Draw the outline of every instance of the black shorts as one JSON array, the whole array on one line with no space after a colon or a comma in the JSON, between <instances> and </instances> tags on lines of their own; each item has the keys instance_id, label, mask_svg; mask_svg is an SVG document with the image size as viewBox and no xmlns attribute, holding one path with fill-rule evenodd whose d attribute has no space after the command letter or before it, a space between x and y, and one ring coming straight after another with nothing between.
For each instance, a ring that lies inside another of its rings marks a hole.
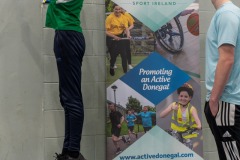
<instances>
[{"instance_id":1,"label":"black shorts","mask_svg":"<svg viewBox=\"0 0 240 160\"><path fill-rule=\"evenodd\" d=\"M119 137L120 136L121 128L119 128L116 126L112 126L111 132L112 134L113 135L117 137Z\"/></svg>"},{"instance_id":2,"label":"black shorts","mask_svg":"<svg viewBox=\"0 0 240 160\"><path fill-rule=\"evenodd\" d=\"M227 159L235 160L239 160L240 158L240 128L240 106L226 102L220 101L218 107L218 112L216 116L214 117L210 109L209 102L206 102L205 105L204 111L207 121L215 139L217 146L219 156L219 160L229 160Z\"/></svg>"},{"instance_id":3,"label":"black shorts","mask_svg":"<svg viewBox=\"0 0 240 160\"><path fill-rule=\"evenodd\" d=\"M133 132L134 126L128 126L128 131L129 129L132 133Z\"/></svg>"},{"instance_id":4,"label":"black shorts","mask_svg":"<svg viewBox=\"0 0 240 160\"><path fill-rule=\"evenodd\" d=\"M153 127L144 127L143 126L144 130L145 133L151 129Z\"/></svg>"}]
</instances>

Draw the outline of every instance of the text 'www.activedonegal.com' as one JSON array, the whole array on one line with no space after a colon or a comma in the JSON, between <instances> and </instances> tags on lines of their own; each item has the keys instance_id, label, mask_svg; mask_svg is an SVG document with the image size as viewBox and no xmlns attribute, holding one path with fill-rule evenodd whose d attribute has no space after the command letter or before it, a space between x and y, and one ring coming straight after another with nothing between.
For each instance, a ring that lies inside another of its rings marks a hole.
<instances>
[{"instance_id":1,"label":"text 'www.activedonegal.com'","mask_svg":"<svg viewBox=\"0 0 240 160\"><path fill-rule=\"evenodd\" d=\"M188 158L190 159L191 157L191 160L193 159L194 155L193 153L184 153L168 154L162 154L158 153L156 154L148 154L136 155L122 156L118 157L121 158L118 160L135 160L140 159L138 160L143 159L154 159L152 160L157 159L173 159L184 158L188 159Z\"/></svg>"}]
</instances>

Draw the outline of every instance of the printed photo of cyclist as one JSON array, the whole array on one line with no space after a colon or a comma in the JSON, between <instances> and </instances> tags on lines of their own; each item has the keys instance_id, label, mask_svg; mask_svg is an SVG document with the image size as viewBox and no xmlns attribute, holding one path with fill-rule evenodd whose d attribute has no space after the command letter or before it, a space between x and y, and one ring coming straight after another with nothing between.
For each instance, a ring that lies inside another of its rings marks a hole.
<instances>
[{"instance_id":1,"label":"printed photo of cyclist","mask_svg":"<svg viewBox=\"0 0 240 160\"><path fill-rule=\"evenodd\" d=\"M167 23L159 28L155 33L156 40L155 47L156 51L165 58L172 63L189 74L191 77L197 81L199 81L200 77L199 64L199 55L200 51L199 42L199 14L198 16L199 5L198 1L196 1L193 3Z\"/></svg>"},{"instance_id":2,"label":"printed photo of cyclist","mask_svg":"<svg viewBox=\"0 0 240 160\"><path fill-rule=\"evenodd\" d=\"M177 89L177 91L168 97L162 102L157 106L157 125L167 132L179 141L203 157L202 152L202 134L201 128L202 130L201 117L202 117L201 112L201 105L199 96L200 92L199 89L200 87L195 81L191 80Z\"/></svg>"}]
</instances>

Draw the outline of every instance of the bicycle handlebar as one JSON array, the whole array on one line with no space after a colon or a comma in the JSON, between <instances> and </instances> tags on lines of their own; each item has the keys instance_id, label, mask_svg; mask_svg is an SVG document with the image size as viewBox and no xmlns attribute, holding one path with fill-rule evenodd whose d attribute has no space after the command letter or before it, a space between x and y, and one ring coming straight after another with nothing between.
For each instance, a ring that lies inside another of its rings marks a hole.
<instances>
[{"instance_id":1,"label":"bicycle handlebar","mask_svg":"<svg viewBox=\"0 0 240 160\"><path fill-rule=\"evenodd\" d=\"M122 40L130 40L130 38L121 38L117 41ZM116 41L115 40L114 37L112 40Z\"/></svg>"},{"instance_id":2,"label":"bicycle handlebar","mask_svg":"<svg viewBox=\"0 0 240 160\"><path fill-rule=\"evenodd\" d=\"M199 130L196 128L189 128L185 131L181 132L182 131L176 131L182 134L185 133L192 134L197 133L195 134L199 134L197 131Z\"/></svg>"},{"instance_id":3,"label":"bicycle handlebar","mask_svg":"<svg viewBox=\"0 0 240 160\"><path fill-rule=\"evenodd\" d=\"M126 37L118 39L120 40L146 40L151 38L149 37L144 37L146 36L142 37L135 37L128 38ZM111 39L114 40L116 39Z\"/></svg>"}]
</instances>

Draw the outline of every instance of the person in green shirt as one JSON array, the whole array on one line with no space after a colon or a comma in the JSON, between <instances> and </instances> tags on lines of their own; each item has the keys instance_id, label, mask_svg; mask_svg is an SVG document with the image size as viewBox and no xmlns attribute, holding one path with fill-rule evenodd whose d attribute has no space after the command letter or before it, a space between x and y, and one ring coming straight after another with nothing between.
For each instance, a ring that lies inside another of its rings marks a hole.
<instances>
[{"instance_id":1,"label":"person in green shirt","mask_svg":"<svg viewBox=\"0 0 240 160\"><path fill-rule=\"evenodd\" d=\"M82 61L85 51L85 41L80 24L80 14L83 4L83 0L51 0L47 12L46 17L46 21L45 26L55 29L54 46L54 51L58 70L59 80L59 90L60 102L64 110L65 116L65 134L63 146L61 155L56 153L56 160L85 160L85 159L80 152L80 144L82 132L84 116L83 103L81 89L81 71Z\"/></svg>"}]
</instances>

